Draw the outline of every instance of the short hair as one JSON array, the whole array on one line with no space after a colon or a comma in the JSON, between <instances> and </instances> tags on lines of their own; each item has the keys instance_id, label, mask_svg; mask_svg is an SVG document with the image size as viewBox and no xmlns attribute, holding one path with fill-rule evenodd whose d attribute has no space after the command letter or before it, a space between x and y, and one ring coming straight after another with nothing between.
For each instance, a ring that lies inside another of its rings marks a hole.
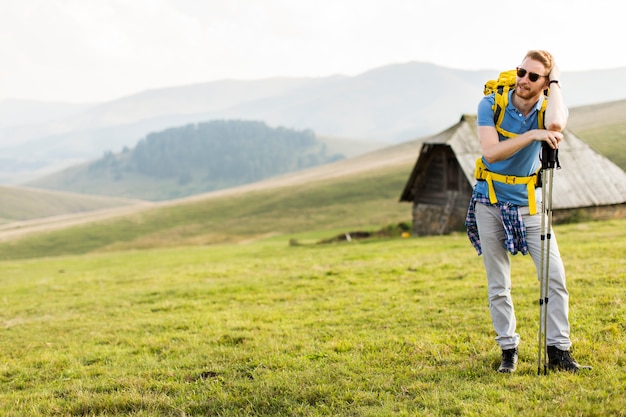
<instances>
[{"instance_id":1,"label":"short hair","mask_svg":"<svg viewBox=\"0 0 626 417\"><path fill-rule=\"evenodd\" d=\"M552 69L554 65L554 59L551 53L544 50L529 50L524 58L529 58L537 61L542 63L548 72L549 74Z\"/></svg>"}]
</instances>

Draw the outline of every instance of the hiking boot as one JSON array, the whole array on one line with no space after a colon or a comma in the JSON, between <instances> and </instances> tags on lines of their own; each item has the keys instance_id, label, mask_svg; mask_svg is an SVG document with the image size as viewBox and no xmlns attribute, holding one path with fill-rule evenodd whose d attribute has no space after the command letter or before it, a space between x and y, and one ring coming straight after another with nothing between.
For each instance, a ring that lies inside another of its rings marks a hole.
<instances>
[{"instance_id":1,"label":"hiking boot","mask_svg":"<svg viewBox=\"0 0 626 417\"><path fill-rule=\"evenodd\" d=\"M548 346L547 351L549 362L549 368L552 370L564 370L575 373L582 369L593 369L589 366L583 366L579 364L573 359L569 350L561 350L554 346Z\"/></svg>"},{"instance_id":2,"label":"hiking boot","mask_svg":"<svg viewBox=\"0 0 626 417\"><path fill-rule=\"evenodd\" d=\"M518 361L518 351L517 347L512 349L502 350L502 361L500 367L498 368L498 372L505 373L512 373L516 370L516 366Z\"/></svg>"}]
</instances>

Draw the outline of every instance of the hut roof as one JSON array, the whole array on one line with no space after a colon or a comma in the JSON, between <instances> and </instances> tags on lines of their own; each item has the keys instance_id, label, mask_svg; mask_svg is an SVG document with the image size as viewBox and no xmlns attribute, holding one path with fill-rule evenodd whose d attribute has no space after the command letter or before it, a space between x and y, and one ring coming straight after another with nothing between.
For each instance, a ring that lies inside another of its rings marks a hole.
<instances>
[{"instance_id":1,"label":"hut roof","mask_svg":"<svg viewBox=\"0 0 626 417\"><path fill-rule=\"evenodd\" d=\"M553 209L567 209L621 204L626 203L626 173L611 161L594 150L570 131L566 129L563 133L565 138L560 144L558 157L562 168L554 170L553 193ZM468 182L473 186L476 181L474 177L475 162L481 155L477 131L476 115L463 115L457 124L442 132L424 140L422 147L437 145L448 145L452 150ZM412 185L420 161L419 157L410 178L399 201L413 202L414 198Z\"/></svg>"}]
</instances>

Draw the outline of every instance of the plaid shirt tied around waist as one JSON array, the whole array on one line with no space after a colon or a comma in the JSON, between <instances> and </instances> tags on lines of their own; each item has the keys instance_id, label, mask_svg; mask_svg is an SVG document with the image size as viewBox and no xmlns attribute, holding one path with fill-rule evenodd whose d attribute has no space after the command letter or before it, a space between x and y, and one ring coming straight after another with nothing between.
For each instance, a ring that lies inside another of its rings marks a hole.
<instances>
[{"instance_id":1,"label":"plaid shirt tied around waist","mask_svg":"<svg viewBox=\"0 0 626 417\"><path fill-rule=\"evenodd\" d=\"M528 252L528 248L526 240L526 228L518 206L507 202L498 202L494 204L490 203L489 197L481 194L475 191L473 194L469 204L465 225L467 229L467 233L470 241L480 257L482 251L475 213L475 207L477 203L498 207L500 210L502 223L506 236L505 243L505 247L513 256L520 252L525 256Z\"/></svg>"}]
</instances>

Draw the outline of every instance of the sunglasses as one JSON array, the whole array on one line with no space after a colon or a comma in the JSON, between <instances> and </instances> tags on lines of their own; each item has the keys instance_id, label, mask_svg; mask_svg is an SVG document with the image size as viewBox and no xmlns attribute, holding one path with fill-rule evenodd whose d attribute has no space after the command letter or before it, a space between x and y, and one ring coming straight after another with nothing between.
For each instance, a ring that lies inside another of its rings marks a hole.
<instances>
[{"instance_id":1,"label":"sunglasses","mask_svg":"<svg viewBox=\"0 0 626 417\"><path fill-rule=\"evenodd\" d=\"M538 73L529 72L527 70L520 67L517 67L517 77L522 78L528 73L528 77L531 82L536 82L539 78L543 77L547 77L548 76L537 74Z\"/></svg>"}]
</instances>

